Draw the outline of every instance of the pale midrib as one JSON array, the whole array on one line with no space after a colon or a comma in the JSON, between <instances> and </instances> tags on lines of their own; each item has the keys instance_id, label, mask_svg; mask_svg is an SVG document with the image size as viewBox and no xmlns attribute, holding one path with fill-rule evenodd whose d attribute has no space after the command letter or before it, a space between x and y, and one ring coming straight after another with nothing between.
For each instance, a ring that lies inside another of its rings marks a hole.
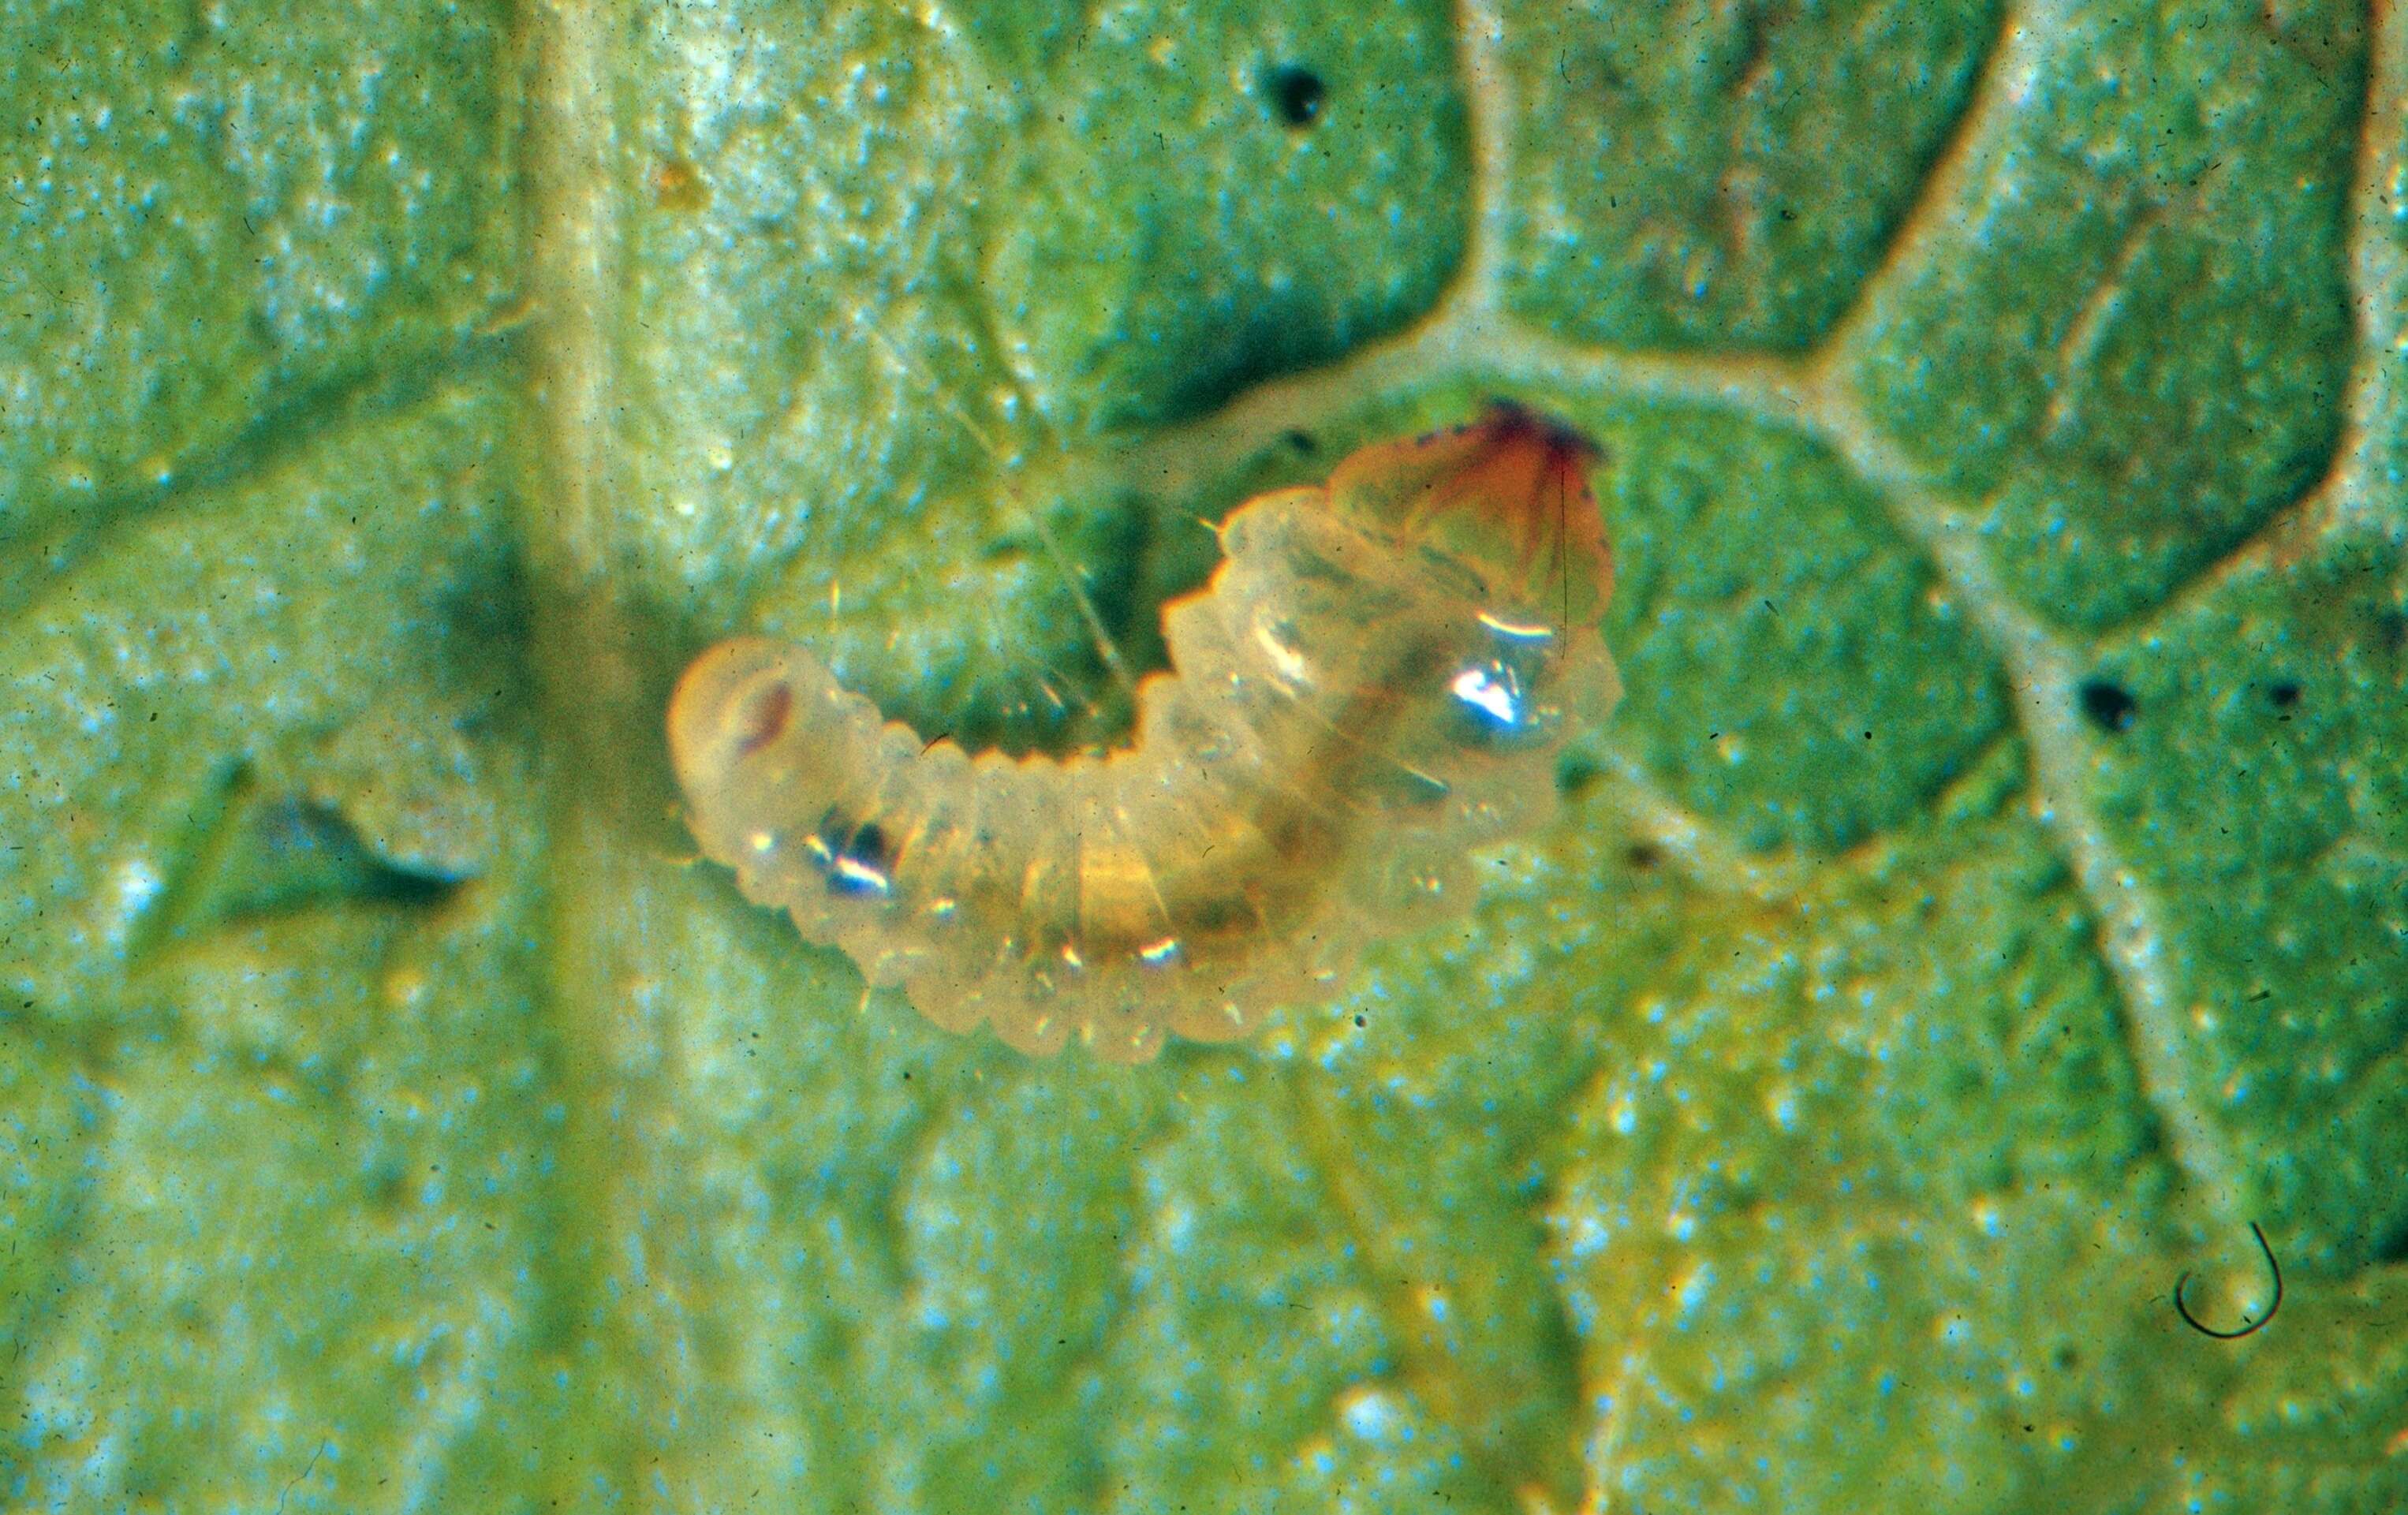
<instances>
[{"instance_id":1,"label":"pale midrib","mask_svg":"<svg viewBox=\"0 0 2408 1515\"><path fill-rule=\"evenodd\" d=\"M607 4L538 0L524 12L532 99L525 164L530 215L534 466L523 497L519 539L528 565L543 722L551 734L543 968L554 1076L567 1121L556 1137L560 1228L541 1276L551 1319L576 1324L553 1350L580 1374L603 1372L648 1380L626 1393L637 1402L674 1403L692 1394L664 1365L682 1359L675 1287L642 1293L657 1309L648 1326L610 1304L615 1276L630 1266L675 1271L679 1259L666 1255L645 1265L642 1196L677 1155L665 1150L660 1092L672 1045L646 958L662 937L656 858L645 850L662 836L660 757L659 713L647 699L637 628L617 594L610 567L610 501L624 476L612 425L613 324L620 295L619 143L609 44L627 31L624 11ZM670 1438L664 1426L569 1414L570 1434L547 1440L543 1479L567 1505L585 1498L597 1467L629 1490Z\"/></svg>"}]
</instances>

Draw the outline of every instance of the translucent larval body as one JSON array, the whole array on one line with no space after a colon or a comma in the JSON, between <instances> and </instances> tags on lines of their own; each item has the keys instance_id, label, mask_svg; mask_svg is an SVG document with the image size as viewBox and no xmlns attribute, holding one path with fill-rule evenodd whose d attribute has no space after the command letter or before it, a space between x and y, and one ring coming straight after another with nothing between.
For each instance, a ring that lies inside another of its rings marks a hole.
<instances>
[{"instance_id":1,"label":"translucent larval body","mask_svg":"<svg viewBox=\"0 0 2408 1515\"><path fill-rule=\"evenodd\" d=\"M1551 815L1562 742L1607 717L1621 689L1597 625L1612 579L1579 438L1517 409L1500 407L1472 425L1358 451L1322 488L1285 490L1247 502L1221 528L1225 561L1207 587L1165 609L1171 671L1143 681L1133 744L1096 757L1015 759L924 739L841 686L805 650L754 637L724 642L700 656L681 679L668 715L672 755L704 855L732 868L748 898L789 911L804 938L842 948L873 983L899 985L926 1018L956 1032L988 1023L1008 1045L1042 1054L1075 1037L1114 1062L1150 1059L1168 1034L1205 1041L1233 1038L1345 969L1363 942L1468 907L1475 892L1469 855Z\"/></svg>"}]
</instances>

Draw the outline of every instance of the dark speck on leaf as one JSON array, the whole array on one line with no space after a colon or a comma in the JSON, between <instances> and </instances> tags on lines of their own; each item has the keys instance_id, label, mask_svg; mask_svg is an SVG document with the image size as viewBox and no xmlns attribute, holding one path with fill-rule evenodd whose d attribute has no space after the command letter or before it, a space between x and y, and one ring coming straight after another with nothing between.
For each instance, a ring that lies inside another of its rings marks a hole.
<instances>
[{"instance_id":1,"label":"dark speck on leaf","mask_svg":"<svg viewBox=\"0 0 2408 1515\"><path fill-rule=\"evenodd\" d=\"M2408 614L2395 609L2382 609L2372 616L2374 636L2377 645L2386 650L2395 652L2408 646Z\"/></svg>"},{"instance_id":2,"label":"dark speck on leaf","mask_svg":"<svg viewBox=\"0 0 2408 1515\"><path fill-rule=\"evenodd\" d=\"M1281 119L1290 126L1301 128L1312 124L1320 113L1326 91L1323 80L1312 70L1294 64L1284 64L1270 70L1264 80L1265 92Z\"/></svg>"},{"instance_id":3,"label":"dark speck on leaf","mask_svg":"<svg viewBox=\"0 0 2408 1515\"><path fill-rule=\"evenodd\" d=\"M2129 729L2137 717L2138 704L2134 697L2119 685L2110 681L2092 679L2082 683L2077 693L2084 715L2100 730L2118 735Z\"/></svg>"},{"instance_id":4,"label":"dark speck on leaf","mask_svg":"<svg viewBox=\"0 0 2408 1515\"><path fill-rule=\"evenodd\" d=\"M2301 685L2294 681L2283 680L2272 684L2268 691L2268 698L2276 709L2287 711L2297 707L2302 698Z\"/></svg>"}]
</instances>

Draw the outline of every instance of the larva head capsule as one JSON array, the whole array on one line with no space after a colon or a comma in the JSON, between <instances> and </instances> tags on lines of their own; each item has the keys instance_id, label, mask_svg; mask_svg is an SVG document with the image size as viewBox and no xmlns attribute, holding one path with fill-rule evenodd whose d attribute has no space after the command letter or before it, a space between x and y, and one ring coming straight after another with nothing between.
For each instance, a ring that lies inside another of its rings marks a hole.
<instances>
[{"instance_id":1,"label":"larva head capsule","mask_svg":"<svg viewBox=\"0 0 2408 1515\"><path fill-rule=\"evenodd\" d=\"M678 683L668 710L667 730L673 766L690 807L690 822L707 855L743 869L768 866L784 849L808 844L814 818L788 814L787 795L827 793L832 775L824 773L850 733L831 730L827 696L835 688L823 670L800 650L755 636L723 641L695 660Z\"/></svg>"},{"instance_id":2,"label":"larva head capsule","mask_svg":"<svg viewBox=\"0 0 2408 1515\"><path fill-rule=\"evenodd\" d=\"M1612 566L1588 472L1599 456L1596 446L1569 426L1501 401L1472 422L1358 450L1340 465L1327 482L1329 507L1340 516L1448 560L1479 577L1499 614L1551 622L1560 630L1597 625L1612 594Z\"/></svg>"},{"instance_id":3,"label":"larva head capsule","mask_svg":"<svg viewBox=\"0 0 2408 1515\"><path fill-rule=\"evenodd\" d=\"M774 744L794 718L794 690L784 676L787 649L763 638L736 638L716 645L692 664L679 682L668 709L668 734L673 761L682 785L692 794L697 780L727 772L740 760Z\"/></svg>"}]
</instances>

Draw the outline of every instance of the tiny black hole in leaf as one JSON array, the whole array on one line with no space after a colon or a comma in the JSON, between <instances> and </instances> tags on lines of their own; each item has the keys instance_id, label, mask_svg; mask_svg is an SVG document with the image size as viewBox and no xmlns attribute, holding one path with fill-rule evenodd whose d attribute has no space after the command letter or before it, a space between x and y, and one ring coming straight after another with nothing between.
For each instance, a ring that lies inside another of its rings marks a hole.
<instances>
[{"instance_id":1,"label":"tiny black hole in leaf","mask_svg":"<svg viewBox=\"0 0 2408 1515\"><path fill-rule=\"evenodd\" d=\"M1559 792L1569 796L1583 793L1602 776L1601 769L1593 757L1583 753L1575 752L1568 755L1558 771L1557 779Z\"/></svg>"},{"instance_id":2,"label":"tiny black hole in leaf","mask_svg":"<svg viewBox=\"0 0 2408 1515\"><path fill-rule=\"evenodd\" d=\"M1283 64L1270 70L1264 79L1264 90L1281 119L1290 126L1299 128L1311 125L1320 114L1326 93L1325 83L1316 73L1298 65Z\"/></svg>"},{"instance_id":3,"label":"tiny black hole in leaf","mask_svg":"<svg viewBox=\"0 0 2408 1515\"><path fill-rule=\"evenodd\" d=\"M2134 697L2119 685L2110 681L2093 679L2085 681L2079 688L2079 699L2084 715L2100 729L2112 733L2121 733L2129 729L2137 717L2138 704Z\"/></svg>"},{"instance_id":4,"label":"tiny black hole in leaf","mask_svg":"<svg viewBox=\"0 0 2408 1515\"><path fill-rule=\"evenodd\" d=\"M2408 615L2395 609L2381 609L2372 615L2373 635L2378 645L2386 651L2396 652L2408 644Z\"/></svg>"},{"instance_id":5,"label":"tiny black hole in leaf","mask_svg":"<svg viewBox=\"0 0 2408 1515\"><path fill-rule=\"evenodd\" d=\"M2298 706L2302 698L2302 688L2297 681L2284 680L2272 684L2268 691L2268 698L2277 709L2288 710Z\"/></svg>"}]
</instances>

